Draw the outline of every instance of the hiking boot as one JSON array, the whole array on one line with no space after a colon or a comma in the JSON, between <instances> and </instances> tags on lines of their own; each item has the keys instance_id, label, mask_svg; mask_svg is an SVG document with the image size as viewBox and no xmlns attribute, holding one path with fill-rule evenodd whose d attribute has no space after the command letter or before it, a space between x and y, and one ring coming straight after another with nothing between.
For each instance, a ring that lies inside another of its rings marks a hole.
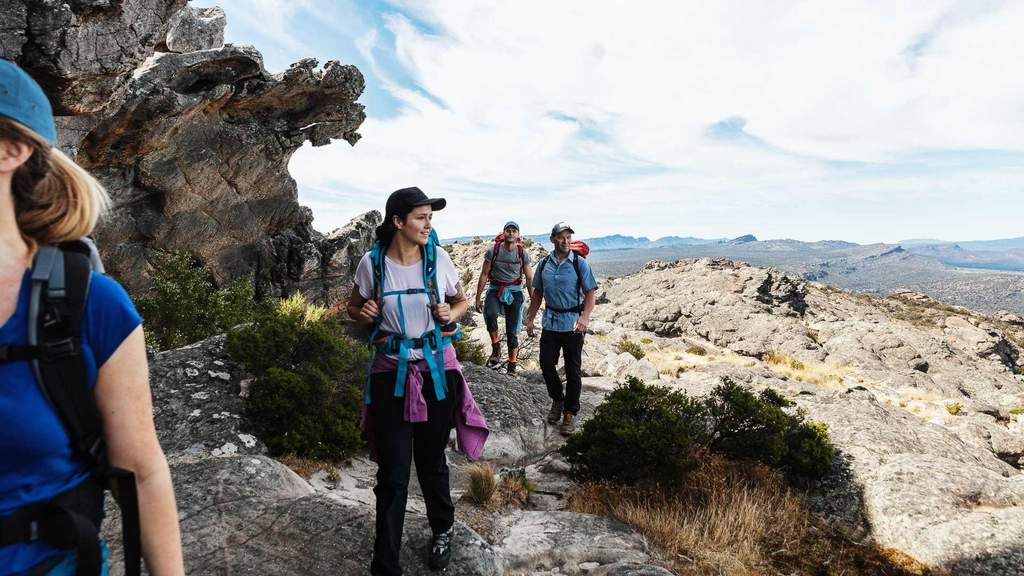
<instances>
[{"instance_id":1,"label":"hiking boot","mask_svg":"<svg viewBox=\"0 0 1024 576\"><path fill-rule=\"evenodd\" d=\"M517 363L515 362L511 362L511 361L507 363L506 370L507 374L512 376L516 375Z\"/></svg>"},{"instance_id":2,"label":"hiking boot","mask_svg":"<svg viewBox=\"0 0 1024 576\"><path fill-rule=\"evenodd\" d=\"M431 549L428 560L428 565L430 569L435 571L444 569L449 565L451 554L451 549L454 532L454 525L446 531L433 536Z\"/></svg>"},{"instance_id":3,"label":"hiking boot","mask_svg":"<svg viewBox=\"0 0 1024 576\"><path fill-rule=\"evenodd\" d=\"M493 367L497 366L500 362L500 353L501 349L500 344L496 343L492 343L492 352L488 359L486 363L488 367Z\"/></svg>"},{"instance_id":4,"label":"hiking boot","mask_svg":"<svg viewBox=\"0 0 1024 576\"><path fill-rule=\"evenodd\" d=\"M557 400L553 400L552 405L547 417L547 422L551 424L557 424L560 422L562 415L562 402Z\"/></svg>"},{"instance_id":5,"label":"hiking boot","mask_svg":"<svg viewBox=\"0 0 1024 576\"><path fill-rule=\"evenodd\" d=\"M561 423L559 426L560 433L564 436L570 436L575 433L576 429L575 419L573 414L569 412L564 412Z\"/></svg>"}]
</instances>

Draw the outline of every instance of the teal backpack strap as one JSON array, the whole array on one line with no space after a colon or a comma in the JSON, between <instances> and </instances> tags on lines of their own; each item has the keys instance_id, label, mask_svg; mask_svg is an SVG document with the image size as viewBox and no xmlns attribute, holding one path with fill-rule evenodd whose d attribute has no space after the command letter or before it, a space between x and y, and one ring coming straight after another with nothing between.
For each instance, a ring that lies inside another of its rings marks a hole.
<instances>
[{"instance_id":1,"label":"teal backpack strap","mask_svg":"<svg viewBox=\"0 0 1024 576\"><path fill-rule=\"evenodd\" d=\"M375 242L370 252L370 259L372 267L373 284L371 296L378 304L378 315L370 332L368 343L370 353L367 370L367 378L364 393L364 404L371 405L371 386L372 368L376 353L374 342L378 337L383 319L383 298L384 274L383 249L379 242Z\"/></svg>"},{"instance_id":2,"label":"teal backpack strap","mask_svg":"<svg viewBox=\"0 0 1024 576\"><path fill-rule=\"evenodd\" d=\"M444 345L441 332L441 326L435 319L434 324L432 345L425 343L423 353L430 369L435 391L435 395L438 400L444 400L446 396L446 380L444 356ZM427 292L432 307L443 302L440 285L437 281L437 249L439 242L436 233L432 228L427 244L424 248L424 287ZM429 358L433 355L433 363Z\"/></svg>"}]
</instances>

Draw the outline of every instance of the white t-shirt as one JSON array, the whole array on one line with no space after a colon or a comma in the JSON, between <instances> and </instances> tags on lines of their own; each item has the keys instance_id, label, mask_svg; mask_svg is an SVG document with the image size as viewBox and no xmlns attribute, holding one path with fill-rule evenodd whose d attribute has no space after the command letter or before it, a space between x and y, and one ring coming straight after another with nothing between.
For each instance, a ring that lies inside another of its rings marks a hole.
<instances>
[{"instance_id":1,"label":"white t-shirt","mask_svg":"<svg viewBox=\"0 0 1024 576\"><path fill-rule=\"evenodd\" d=\"M405 318L405 335L409 338L418 338L435 326L433 315L429 305L429 296L424 293L400 295ZM385 255L385 280L382 292L424 287L422 260L406 267L393 261ZM445 296L455 296L459 291L459 276L449 254L439 246L436 253L437 263L437 279L438 285ZM369 252L360 261L356 270L355 283L361 296L369 301L373 296L373 270ZM401 333L398 305L399 295L384 297L381 330L393 333ZM422 350L410 350L409 359L418 360L423 358Z\"/></svg>"}]
</instances>

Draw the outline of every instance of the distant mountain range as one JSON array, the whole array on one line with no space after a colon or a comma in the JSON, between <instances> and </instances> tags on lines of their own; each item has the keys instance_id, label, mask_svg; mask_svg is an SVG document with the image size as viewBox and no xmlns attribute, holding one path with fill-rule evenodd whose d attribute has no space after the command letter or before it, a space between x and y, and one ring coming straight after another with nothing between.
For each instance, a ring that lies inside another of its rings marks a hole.
<instances>
[{"instance_id":1,"label":"distant mountain range","mask_svg":"<svg viewBox=\"0 0 1024 576\"><path fill-rule=\"evenodd\" d=\"M882 295L905 289L923 292L943 301L989 312L1006 309L1024 315L1024 237L1004 240L952 242L921 239L903 241L897 244L859 244L837 240L809 242L790 239L760 240L750 234L731 239L705 239L690 237L667 236L653 241L645 237L610 235L585 239L592 251L588 259L599 277L620 276L638 271L650 260L674 261L681 258L704 257L725 257L761 266L772 266L798 274L807 279L871 294ZM551 250L547 235L527 236ZM444 242L471 242L475 237L463 237Z\"/></svg>"}]
</instances>

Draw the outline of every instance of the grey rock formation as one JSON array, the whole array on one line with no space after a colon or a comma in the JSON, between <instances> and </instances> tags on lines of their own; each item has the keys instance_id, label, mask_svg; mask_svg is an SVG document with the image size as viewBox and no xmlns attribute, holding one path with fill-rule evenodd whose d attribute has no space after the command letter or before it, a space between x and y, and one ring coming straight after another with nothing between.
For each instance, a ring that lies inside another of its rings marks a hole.
<instances>
[{"instance_id":1,"label":"grey rock formation","mask_svg":"<svg viewBox=\"0 0 1024 576\"><path fill-rule=\"evenodd\" d=\"M224 31L226 24L226 17L224 12L220 7L202 8L194 8L187 6L172 17L166 39L166 44L168 51L182 53L220 48L224 43Z\"/></svg>"},{"instance_id":2,"label":"grey rock formation","mask_svg":"<svg viewBox=\"0 0 1024 576\"><path fill-rule=\"evenodd\" d=\"M544 512L524 511L504 518L504 535L495 550L506 560L507 574L534 574L548 572L567 574L580 574L604 567L606 574L627 574L648 562L650 558L646 540L627 526L619 522L593 515L563 512Z\"/></svg>"},{"instance_id":3,"label":"grey rock formation","mask_svg":"<svg viewBox=\"0 0 1024 576\"><path fill-rule=\"evenodd\" d=\"M329 60L321 70L314 59L304 59L278 75L266 72L259 52L251 47L222 46L224 19L220 9L191 9L181 0L121 0L116 2L2 1L1 56L17 61L46 87L58 114L59 144L101 180L111 193L115 208L96 233L108 270L133 291L146 287L151 257L158 251L183 251L195 256L221 283L247 277L255 280L258 294L280 295L302 290L316 300L331 303L351 280L330 263L342 243L312 230L312 213L297 203L297 188L287 169L290 156L307 141L317 147L339 138L355 144L365 114L357 99L364 89L364 79L356 67Z\"/></svg>"},{"instance_id":4,"label":"grey rock formation","mask_svg":"<svg viewBox=\"0 0 1024 576\"><path fill-rule=\"evenodd\" d=\"M120 98L118 93L126 84L131 74L155 49L165 38L170 18L186 5L186 0L122 0L102 2L70 2L62 0L3 0L0 4L2 23L0 27L0 56L18 63L32 74L48 93L57 115L77 115L90 113L116 105Z\"/></svg>"}]
</instances>

